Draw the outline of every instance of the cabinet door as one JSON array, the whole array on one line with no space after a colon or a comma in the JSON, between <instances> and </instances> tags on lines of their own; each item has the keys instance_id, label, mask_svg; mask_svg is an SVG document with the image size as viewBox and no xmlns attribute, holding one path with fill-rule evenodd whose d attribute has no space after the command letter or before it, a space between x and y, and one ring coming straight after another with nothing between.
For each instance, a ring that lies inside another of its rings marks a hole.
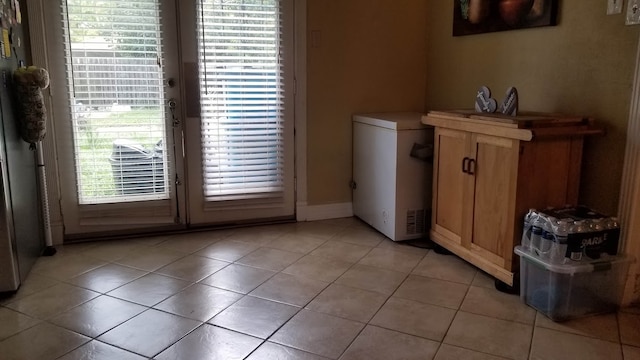
<instances>
[{"instance_id":1,"label":"cabinet door","mask_svg":"<svg viewBox=\"0 0 640 360\"><path fill-rule=\"evenodd\" d=\"M472 226L471 233L467 235L471 242L470 246L471 250L487 260L503 268L510 267L514 243L514 218L517 178L519 142L515 140L477 134L471 136L472 155L475 150L471 169L474 181Z\"/></svg>"},{"instance_id":2,"label":"cabinet door","mask_svg":"<svg viewBox=\"0 0 640 360\"><path fill-rule=\"evenodd\" d=\"M465 186L468 175L462 172L462 162L469 152L470 133L437 127L435 131L435 138L434 169L432 230L447 237L449 239L461 243L464 223L463 216L463 205Z\"/></svg>"}]
</instances>

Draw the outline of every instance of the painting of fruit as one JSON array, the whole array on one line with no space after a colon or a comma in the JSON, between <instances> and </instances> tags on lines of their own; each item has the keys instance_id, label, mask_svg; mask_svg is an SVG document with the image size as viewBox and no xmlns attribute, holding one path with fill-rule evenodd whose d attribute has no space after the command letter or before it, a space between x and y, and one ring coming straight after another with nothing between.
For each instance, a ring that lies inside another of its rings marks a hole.
<instances>
[{"instance_id":1,"label":"painting of fruit","mask_svg":"<svg viewBox=\"0 0 640 360\"><path fill-rule=\"evenodd\" d=\"M454 0L453 36L457 36L536 27L556 25L558 0Z\"/></svg>"}]
</instances>

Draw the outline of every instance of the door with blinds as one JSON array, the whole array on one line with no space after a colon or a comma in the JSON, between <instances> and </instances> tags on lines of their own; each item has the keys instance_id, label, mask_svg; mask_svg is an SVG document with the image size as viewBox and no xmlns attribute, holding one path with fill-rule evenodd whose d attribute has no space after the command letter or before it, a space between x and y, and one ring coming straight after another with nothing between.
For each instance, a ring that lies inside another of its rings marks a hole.
<instances>
[{"instance_id":1,"label":"door with blinds","mask_svg":"<svg viewBox=\"0 0 640 360\"><path fill-rule=\"evenodd\" d=\"M294 91L293 46L293 0L200 0L181 3L182 22L196 30L195 34L186 32L182 33L182 47L185 64L186 91L187 97L198 98L198 106L188 108L185 130L186 159L188 170L189 223L194 224L226 223L240 221L294 217L293 116ZM188 15L196 13L195 19Z\"/></svg>"},{"instance_id":2,"label":"door with blinds","mask_svg":"<svg viewBox=\"0 0 640 360\"><path fill-rule=\"evenodd\" d=\"M117 231L144 230L294 217L293 116L294 91L293 64L293 0L93 0L43 1L48 65L52 80L51 92L63 218L66 237Z\"/></svg>"},{"instance_id":3,"label":"door with blinds","mask_svg":"<svg viewBox=\"0 0 640 360\"><path fill-rule=\"evenodd\" d=\"M181 144L179 76L176 7L175 0L95 0L45 1L49 69L51 77L52 110L55 124L55 135L61 191L61 205L66 235L94 233L174 226L184 223L184 205L180 206L181 192L175 181L183 175L182 156L176 157L176 144Z\"/></svg>"}]
</instances>

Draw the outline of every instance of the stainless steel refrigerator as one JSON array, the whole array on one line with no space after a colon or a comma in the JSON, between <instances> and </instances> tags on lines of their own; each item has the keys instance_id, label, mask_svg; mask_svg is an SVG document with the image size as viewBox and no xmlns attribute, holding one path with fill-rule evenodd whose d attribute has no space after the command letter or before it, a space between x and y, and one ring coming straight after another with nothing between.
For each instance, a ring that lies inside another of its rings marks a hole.
<instances>
[{"instance_id":1,"label":"stainless steel refrigerator","mask_svg":"<svg viewBox=\"0 0 640 360\"><path fill-rule=\"evenodd\" d=\"M20 139L17 109L13 92L12 74L21 62L28 64L29 59L26 17L24 10L24 2L19 2L23 6L21 16L21 24L6 18L7 14L15 16L15 9L11 9L12 1L0 3L0 7L5 7L2 12L2 25L6 28L9 21L11 53L8 57L4 50L0 62L0 182L0 293L13 292L17 290L33 265L44 249L43 231L37 178L36 157L35 151L29 150L29 144ZM3 46L6 39L3 32L3 39L0 46Z\"/></svg>"}]
</instances>

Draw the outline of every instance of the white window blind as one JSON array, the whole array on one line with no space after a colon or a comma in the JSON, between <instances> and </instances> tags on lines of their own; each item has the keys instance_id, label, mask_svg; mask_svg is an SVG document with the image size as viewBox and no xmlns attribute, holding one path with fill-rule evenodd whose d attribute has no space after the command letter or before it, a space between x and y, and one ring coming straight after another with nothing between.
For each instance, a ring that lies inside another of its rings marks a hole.
<instances>
[{"instance_id":1,"label":"white window blind","mask_svg":"<svg viewBox=\"0 0 640 360\"><path fill-rule=\"evenodd\" d=\"M162 199L169 198L168 159L164 144L166 144L165 99L163 83L161 18L159 0L61 0L61 6L66 54L67 74L74 145L73 155L76 169L79 204L87 204Z\"/></svg>"},{"instance_id":2,"label":"white window blind","mask_svg":"<svg viewBox=\"0 0 640 360\"><path fill-rule=\"evenodd\" d=\"M276 0L200 0L198 10L201 104L201 117L204 193L207 201L282 196L284 172L283 103L284 89L280 56L282 28L280 2Z\"/></svg>"}]
</instances>

